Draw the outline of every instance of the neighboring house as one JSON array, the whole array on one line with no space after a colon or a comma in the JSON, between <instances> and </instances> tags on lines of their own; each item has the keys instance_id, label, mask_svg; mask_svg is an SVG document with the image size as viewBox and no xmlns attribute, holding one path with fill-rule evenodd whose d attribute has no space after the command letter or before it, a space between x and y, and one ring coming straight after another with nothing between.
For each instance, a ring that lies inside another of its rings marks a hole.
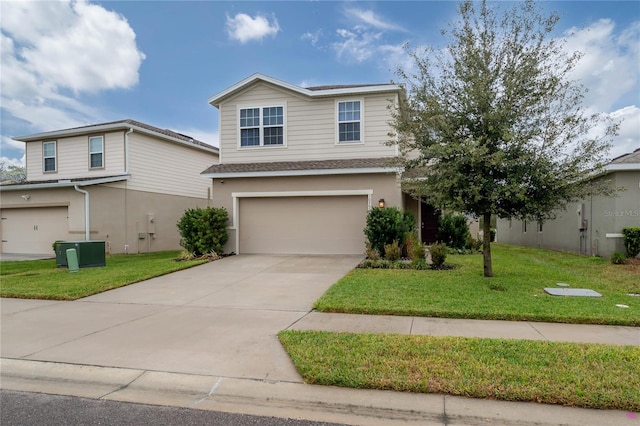
<instances>
[{"instance_id":1,"label":"neighboring house","mask_svg":"<svg viewBox=\"0 0 640 426\"><path fill-rule=\"evenodd\" d=\"M211 197L209 181L200 177L199 172L218 159L218 149L184 135L150 126L132 119L36 134L13 139L25 142L27 182L0 186L2 223L0 227L3 253L52 253L52 243L57 240L104 240L110 253L134 253L178 249L180 237L176 225L186 208L208 206Z\"/></svg>"},{"instance_id":2,"label":"neighboring house","mask_svg":"<svg viewBox=\"0 0 640 426\"><path fill-rule=\"evenodd\" d=\"M398 155L397 147L388 145L391 117L390 109L404 93L401 86L393 84L327 86L303 88L259 74L254 74L210 98L209 103L219 109L220 149L219 164L214 164L201 174L213 180L213 205L226 208L230 215L229 242L225 251L241 253L310 254L363 254L365 247L364 229L368 210L383 201L386 206L395 206L414 212L424 232L424 241L434 241L437 217L428 205L419 203L401 192L399 170L389 161Z\"/></svg>"},{"instance_id":3,"label":"neighboring house","mask_svg":"<svg viewBox=\"0 0 640 426\"><path fill-rule=\"evenodd\" d=\"M625 252L621 230L626 227L640 227L640 148L631 153L626 154L615 159L605 167L605 175L594 178L599 180L608 179L614 187L626 189L615 197L593 196L570 205L553 220L542 223L502 220L497 221L497 240L506 243L574 252L586 255L609 257L615 252Z\"/></svg>"}]
</instances>

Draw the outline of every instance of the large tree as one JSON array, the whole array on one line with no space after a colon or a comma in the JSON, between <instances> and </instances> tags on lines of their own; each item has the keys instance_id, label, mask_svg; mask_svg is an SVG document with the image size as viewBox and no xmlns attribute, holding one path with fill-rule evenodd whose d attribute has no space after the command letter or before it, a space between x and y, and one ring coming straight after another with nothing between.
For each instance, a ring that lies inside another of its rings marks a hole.
<instances>
[{"instance_id":1,"label":"large tree","mask_svg":"<svg viewBox=\"0 0 640 426\"><path fill-rule=\"evenodd\" d=\"M611 136L617 132L617 125L603 116L587 113L581 105L584 88L571 78L571 72L580 57L579 53L565 53L563 40L552 36L559 18L555 13L545 16L533 1L519 2L501 14L493 3L466 1L459 4L459 19L441 32L446 41L446 49L430 47L419 50L407 49L415 65L415 71L399 69L398 74L405 84L407 96L394 112L392 142L399 144L402 164L414 178L403 181L403 186L417 197L424 196L435 206L475 215L483 220L484 276L493 276L490 243L490 219L492 215L503 218L543 221L554 217L554 211L587 194L593 187L585 184L585 177L606 165Z\"/></svg>"},{"instance_id":2,"label":"large tree","mask_svg":"<svg viewBox=\"0 0 640 426\"><path fill-rule=\"evenodd\" d=\"M9 181L22 182L26 181L26 169L23 167L10 164L4 161L0 161L0 182Z\"/></svg>"}]
</instances>

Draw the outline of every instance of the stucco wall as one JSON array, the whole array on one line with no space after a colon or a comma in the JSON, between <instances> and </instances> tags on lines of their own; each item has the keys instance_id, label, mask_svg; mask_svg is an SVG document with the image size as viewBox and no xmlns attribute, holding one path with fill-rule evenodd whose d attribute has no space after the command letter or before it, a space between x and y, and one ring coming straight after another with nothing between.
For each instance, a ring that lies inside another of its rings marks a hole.
<instances>
[{"instance_id":1,"label":"stucco wall","mask_svg":"<svg viewBox=\"0 0 640 426\"><path fill-rule=\"evenodd\" d=\"M182 249L179 244L180 238L176 224L186 209L207 206L208 200L204 199L114 188L103 185L81 187L89 192L90 216L90 239L95 240L105 240L111 253L122 253L126 250L131 253ZM56 239L67 240L85 240L85 230L84 195L71 188L47 189L2 192L2 209L68 206L68 219L69 229L60 231ZM21 199L24 194L30 195L28 200ZM154 217L154 223L149 222L150 217ZM139 238L139 234L143 234L144 238Z\"/></svg>"},{"instance_id":2,"label":"stucco wall","mask_svg":"<svg viewBox=\"0 0 640 426\"><path fill-rule=\"evenodd\" d=\"M619 251L624 252L623 240L620 235L624 227L640 227L640 171L619 171L601 179L610 179L612 185L626 189L615 197L594 196L569 205L565 210L559 212L555 220L545 222L542 226L542 232L539 232L537 223L527 223L527 232L524 232L524 224L520 221L497 220L497 238L499 242L573 252L589 255L608 257L614 252ZM583 219L587 221L587 229L581 230Z\"/></svg>"},{"instance_id":3,"label":"stucco wall","mask_svg":"<svg viewBox=\"0 0 640 426\"><path fill-rule=\"evenodd\" d=\"M217 179L213 179L213 196L212 205L226 208L230 216L229 242L225 248L227 252L234 251L236 246L236 233L233 221L234 210L232 193L239 192L277 192L300 191L339 191L370 190L374 191L371 197L372 206L376 206L380 198L384 198L386 206L404 207L404 201L396 174L385 174L340 175L330 176L308 176Z\"/></svg>"}]
</instances>

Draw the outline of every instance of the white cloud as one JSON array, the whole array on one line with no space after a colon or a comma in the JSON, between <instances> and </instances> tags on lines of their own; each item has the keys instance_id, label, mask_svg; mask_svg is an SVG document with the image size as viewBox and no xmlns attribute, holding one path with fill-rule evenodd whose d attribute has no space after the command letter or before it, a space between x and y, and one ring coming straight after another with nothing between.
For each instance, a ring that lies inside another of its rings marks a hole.
<instances>
[{"instance_id":1,"label":"white cloud","mask_svg":"<svg viewBox=\"0 0 640 426\"><path fill-rule=\"evenodd\" d=\"M238 13L232 18L228 16L226 23L228 36L233 40L236 40L243 44L253 40L261 40L267 36L275 36L280 30L279 24L274 16L271 23L268 18L259 14L253 18L246 14L242 13Z\"/></svg>"},{"instance_id":2,"label":"white cloud","mask_svg":"<svg viewBox=\"0 0 640 426\"><path fill-rule=\"evenodd\" d=\"M368 60L374 56L378 48L377 44L381 37L381 33L377 33L358 30L350 31L346 29L338 29L336 32L340 38L340 41L333 43L332 47L335 51L339 59L349 62L354 62L359 63Z\"/></svg>"},{"instance_id":3,"label":"white cloud","mask_svg":"<svg viewBox=\"0 0 640 426\"><path fill-rule=\"evenodd\" d=\"M632 152L636 149L640 148L640 108L637 106L628 106L615 111L609 114L614 120L620 121L619 135L614 138L611 153L611 157L616 157L623 154Z\"/></svg>"},{"instance_id":4,"label":"white cloud","mask_svg":"<svg viewBox=\"0 0 640 426\"><path fill-rule=\"evenodd\" d=\"M356 20L356 21L375 28L381 30L385 30L406 31L405 29L398 25L388 22L371 10L365 10L354 8L345 8L345 14L349 17Z\"/></svg>"},{"instance_id":5,"label":"white cloud","mask_svg":"<svg viewBox=\"0 0 640 426\"><path fill-rule=\"evenodd\" d=\"M571 28L565 32L566 46L567 52L581 51L584 55L577 64L572 76L578 79L588 90L584 99L584 105L593 111L609 111L622 97L631 92L637 91L640 72L640 59L638 43L640 36L640 23L636 22L618 35L614 32L615 28L614 22L608 19L602 19L583 29Z\"/></svg>"},{"instance_id":6,"label":"white cloud","mask_svg":"<svg viewBox=\"0 0 640 426\"><path fill-rule=\"evenodd\" d=\"M14 158L9 158L4 156L0 157L0 162L5 163L7 166L11 165L19 167L25 167L25 156L23 155L24 156L20 159Z\"/></svg>"},{"instance_id":7,"label":"white cloud","mask_svg":"<svg viewBox=\"0 0 640 426\"><path fill-rule=\"evenodd\" d=\"M50 2L3 2L1 27L2 73L0 77L2 110L12 117L26 122L36 131L57 129L91 122L99 118L100 113L74 98L80 93L95 93L103 90L129 88L138 83L138 69L145 57L137 48L134 33L125 18L98 5L90 4L83 0Z\"/></svg>"},{"instance_id":8,"label":"white cloud","mask_svg":"<svg viewBox=\"0 0 640 426\"><path fill-rule=\"evenodd\" d=\"M302 40L309 40L313 46L317 45L322 35L322 30L317 31L313 33L309 32L303 34L301 37Z\"/></svg>"}]
</instances>

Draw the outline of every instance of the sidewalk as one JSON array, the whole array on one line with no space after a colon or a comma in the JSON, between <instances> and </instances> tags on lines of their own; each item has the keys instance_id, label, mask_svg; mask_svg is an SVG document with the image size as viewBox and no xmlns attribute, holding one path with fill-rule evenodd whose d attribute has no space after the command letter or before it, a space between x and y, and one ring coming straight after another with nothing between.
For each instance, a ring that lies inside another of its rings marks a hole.
<instances>
[{"instance_id":1,"label":"sidewalk","mask_svg":"<svg viewBox=\"0 0 640 426\"><path fill-rule=\"evenodd\" d=\"M640 425L640 414L613 410L595 410L538 404L475 399L452 396L341 388L310 385L290 381L245 379L241 378L138 369L105 367L54 362L45 362L4 358L0 360L1 388L15 390L59 394L91 398L268 416L295 418L359 425L462 425L485 424L512 425ZM587 342L626 345L640 345L640 328L628 327L430 318L331 314L310 312L288 329L379 333L424 334Z\"/></svg>"},{"instance_id":2,"label":"sidewalk","mask_svg":"<svg viewBox=\"0 0 640 426\"><path fill-rule=\"evenodd\" d=\"M14 299L1 299L0 389L49 393L103 399L362 425L418 424L422 425L485 424L514 425L640 425L640 414L608 410L593 410L529 403L519 403L436 395L305 385L276 337L282 329L445 335L576 341L640 346L640 328L519 322L333 314L311 312L311 304L360 260L355 258L251 256L235 256L228 258L72 302Z\"/></svg>"}]
</instances>

